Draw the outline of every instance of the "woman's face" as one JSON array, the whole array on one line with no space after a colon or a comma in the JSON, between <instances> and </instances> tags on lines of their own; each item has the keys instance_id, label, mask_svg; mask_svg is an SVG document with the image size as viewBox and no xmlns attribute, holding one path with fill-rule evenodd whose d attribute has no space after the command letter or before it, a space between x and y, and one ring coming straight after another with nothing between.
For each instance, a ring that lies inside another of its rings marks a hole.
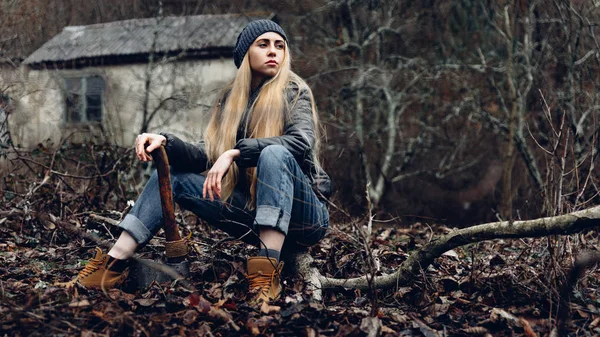
<instances>
[{"instance_id":1,"label":"woman's face","mask_svg":"<svg viewBox=\"0 0 600 337\"><path fill-rule=\"evenodd\" d=\"M249 48L248 53L249 60L253 75L260 78L271 77L275 76L278 72L284 59L285 43L282 36L274 32L268 32L259 36L252 44Z\"/></svg>"}]
</instances>

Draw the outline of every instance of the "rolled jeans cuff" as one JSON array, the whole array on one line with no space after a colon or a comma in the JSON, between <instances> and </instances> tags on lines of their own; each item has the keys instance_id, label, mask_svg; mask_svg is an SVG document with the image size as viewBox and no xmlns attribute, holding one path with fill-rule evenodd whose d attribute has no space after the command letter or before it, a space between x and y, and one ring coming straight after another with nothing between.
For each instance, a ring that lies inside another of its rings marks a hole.
<instances>
[{"instance_id":1,"label":"rolled jeans cuff","mask_svg":"<svg viewBox=\"0 0 600 337\"><path fill-rule=\"evenodd\" d=\"M288 234L288 230L291 217L291 215L284 212L281 208L277 207L270 206L264 205L260 205L262 206L257 206L256 211L255 221L258 226L263 226L276 228L282 232L286 235Z\"/></svg>"},{"instance_id":2,"label":"rolled jeans cuff","mask_svg":"<svg viewBox=\"0 0 600 337\"><path fill-rule=\"evenodd\" d=\"M123 229L127 231L135 240L139 244L144 244L148 242L153 236L153 235L144 225L137 217L131 214L127 214L119 225Z\"/></svg>"}]
</instances>

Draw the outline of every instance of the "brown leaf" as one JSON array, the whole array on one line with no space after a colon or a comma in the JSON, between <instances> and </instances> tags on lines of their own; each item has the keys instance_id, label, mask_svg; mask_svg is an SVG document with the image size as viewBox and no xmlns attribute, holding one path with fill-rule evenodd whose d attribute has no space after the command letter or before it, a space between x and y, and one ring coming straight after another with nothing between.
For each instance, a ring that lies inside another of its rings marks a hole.
<instances>
[{"instance_id":1,"label":"brown leaf","mask_svg":"<svg viewBox=\"0 0 600 337\"><path fill-rule=\"evenodd\" d=\"M55 282L53 285L57 287L70 289L74 287L78 280L78 277L76 277L70 281L64 282Z\"/></svg>"},{"instance_id":2,"label":"brown leaf","mask_svg":"<svg viewBox=\"0 0 600 337\"><path fill-rule=\"evenodd\" d=\"M112 325L115 324L121 324L124 318L123 314L123 310L117 304L111 303L112 304L108 305L98 317L99 317L108 323Z\"/></svg>"},{"instance_id":3,"label":"brown leaf","mask_svg":"<svg viewBox=\"0 0 600 337\"><path fill-rule=\"evenodd\" d=\"M222 286L218 283L214 283L211 288L211 289L208 290L208 295L209 293L210 297L217 299L218 298L222 298L223 296L223 290Z\"/></svg>"},{"instance_id":4,"label":"brown leaf","mask_svg":"<svg viewBox=\"0 0 600 337\"><path fill-rule=\"evenodd\" d=\"M212 308L211 303L205 299L201 296L200 298L200 302L199 306L198 306L201 312L205 313L209 312Z\"/></svg>"},{"instance_id":5,"label":"brown leaf","mask_svg":"<svg viewBox=\"0 0 600 337\"><path fill-rule=\"evenodd\" d=\"M198 336L210 336L212 337L213 335L209 324L205 322L200 326L196 332Z\"/></svg>"},{"instance_id":6,"label":"brown leaf","mask_svg":"<svg viewBox=\"0 0 600 337\"><path fill-rule=\"evenodd\" d=\"M349 254L347 254L343 256L337 261L337 265L343 265L347 263L353 258L355 254L353 253Z\"/></svg>"},{"instance_id":7,"label":"brown leaf","mask_svg":"<svg viewBox=\"0 0 600 337\"><path fill-rule=\"evenodd\" d=\"M260 331L254 319L250 318L249 318L246 323L246 328L250 331L253 336L256 336L260 334Z\"/></svg>"},{"instance_id":8,"label":"brown leaf","mask_svg":"<svg viewBox=\"0 0 600 337\"><path fill-rule=\"evenodd\" d=\"M270 326L270 324L272 317L264 315L261 315L255 322L256 324L259 328L260 329L264 331L265 330Z\"/></svg>"},{"instance_id":9,"label":"brown leaf","mask_svg":"<svg viewBox=\"0 0 600 337\"><path fill-rule=\"evenodd\" d=\"M398 333L394 330L384 325L383 325L381 329L381 333L384 334L394 334L394 335Z\"/></svg>"},{"instance_id":10,"label":"brown leaf","mask_svg":"<svg viewBox=\"0 0 600 337\"><path fill-rule=\"evenodd\" d=\"M211 317L217 319L219 319L225 322L228 322L233 319L232 318L230 314L225 311L221 309L217 309L213 307L209 310L208 315Z\"/></svg>"},{"instance_id":11,"label":"brown leaf","mask_svg":"<svg viewBox=\"0 0 600 337\"><path fill-rule=\"evenodd\" d=\"M81 330L81 337L102 337L106 336L105 334L97 333L90 330L83 329L85 330Z\"/></svg>"},{"instance_id":12,"label":"brown leaf","mask_svg":"<svg viewBox=\"0 0 600 337\"><path fill-rule=\"evenodd\" d=\"M448 303L444 303L440 304L436 303L431 308L430 313L433 317L437 317L436 318L444 315L447 314L448 311L450 307L450 304Z\"/></svg>"},{"instance_id":13,"label":"brown leaf","mask_svg":"<svg viewBox=\"0 0 600 337\"><path fill-rule=\"evenodd\" d=\"M324 309L324 306L322 304L318 303L310 302L308 305L308 307L316 310L320 311Z\"/></svg>"},{"instance_id":14,"label":"brown leaf","mask_svg":"<svg viewBox=\"0 0 600 337\"><path fill-rule=\"evenodd\" d=\"M306 337L317 337L318 335L315 329L311 327L306 327Z\"/></svg>"},{"instance_id":15,"label":"brown leaf","mask_svg":"<svg viewBox=\"0 0 600 337\"><path fill-rule=\"evenodd\" d=\"M41 222L43 223L43 227L47 230L52 230L56 229L56 225L54 223L47 221L43 221L45 222Z\"/></svg>"},{"instance_id":16,"label":"brown leaf","mask_svg":"<svg viewBox=\"0 0 600 337\"><path fill-rule=\"evenodd\" d=\"M198 311L203 312L201 313L206 313L210 311L212 307L211 303L204 298L203 296L199 296L196 294L191 294L191 295L183 299L182 303L186 306L192 307L196 307Z\"/></svg>"},{"instance_id":17,"label":"brown leaf","mask_svg":"<svg viewBox=\"0 0 600 337\"><path fill-rule=\"evenodd\" d=\"M487 329L484 327L471 327L463 329L464 332L468 334L479 335L485 335L489 333L488 329Z\"/></svg>"},{"instance_id":18,"label":"brown leaf","mask_svg":"<svg viewBox=\"0 0 600 337\"><path fill-rule=\"evenodd\" d=\"M284 301L285 301L286 304L290 304L290 303L294 304L297 303L301 303L303 300L302 295L299 293L297 293L293 296L286 296Z\"/></svg>"},{"instance_id":19,"label":"brown leaf","mask_svg":"<svg viewBox=\"0 0 600 337\"><path fill-rule=\"evenodd\" d=\"M450 250L445 252L441 255L444 256L451 257L458 260L460 259L459 256L457 252L453 250Z\"/></svg>"},{"instance_id":20,"label":"brown leaf","mask_svg":"<svg viewBox=\"0 0 600 337\"><path fill-rule=\"evenodd\" d=\"M399 314L399 313L394 312L390 314L390 317L396 322L402 324L404 324L408 322L410 318L406 315Z\"/></svg>"},{"instance_id":21,"label":"brown leaf","mask_svg":"<svg viewBox=\"0 0 600 337\"><path fill-rule=\"evenodd\" d=\"M70 303L69 306L70 307L86 307L90 305L89 301L87 299L83 299L83 300L75 302Z\"/></svg>"},{"instance_id":22,"label":"brown leaf","mask_svg":"<svg viewBox=\"0 0 600 337\"><path fill-rule=\"evenodd\" d=\"M523 327L524 331L526 337L538 337L536 333L534 332L529 323L527 320L521 317L519 320Z\"/></svg>"},{"instance_id":23,"label":"brown leaf","mask_svg":"<svg viewBox=\"0 0 600 337\"><path fill-rule=\"evenodd\" d=\"M377 240L382 241L386 241L389 237L392 231L392 229L390 228L388 228L380 234L379 235L377 238Z\"/></svg>"},{"instance_id":24,"label":"brown leaf","mask_svg":"<svg viewBox=\"0 0 600 337\"><path fill-rule=\"evenodd\" d=\"M379 336L381 332L382 324L380 319L376 317L366 317L361 320L360 329L362 331L367 334L368 337L375 337Z\"/></svg>"},{"instance_id":25,"label":"brown leaf","mask_svg":"<svg viewBox=\"0 0 600 337\"><path fill-rule=\"evenodd\" d=\"M233 299L229 298L227 299L223 299L219 300L216 304L215 302L214 306L217 310L218 309L222 307L227 309L237 311L237 308Z\"/></svg>"},{"instance_id":26,"label":"brown leaf","mask_svg":"<svg viewBox=\"0 0 600 337\"><path fill-rule=\"evenodd\" d=\"M429 326L419 319L414 314L410 314L412 315L410 316L415 324L423 334L426 337L440 337L440 336L439 332L429 327Z\"/></svg>"},{"instance_id":27,"label":"brown leaf","mask_svg":"<svg viewBox=\"0 0 600 337\"><path fill-rule=\"evenodd\" d=\"M153 322L161 324L164 324L172 319L172 314L158 314L150 317L150 320Z\"/></svg>"},{"instance_id":28,"label":"brown leaf","mask_svg":"<svg viewBox=\"0 0 600 337\"><path fill-rule=\"evenodd\" d=\"M412 291L413 290L412 287L398 287L396 290L395 295L401 298Z\"/></svg>"},{"instance_id":29,"label":"brown leaf","mask_svg":"<svg viewBox=\"0 0 600 337\"><path fill-rule=\"evenodd\" d=\"M521 325L517 317L513 315L502 309L497 308L493 308L490 314L490 320L493 322L501 322L505 321L511 325L512 326L520 327Z\"/></svg>"},{"instance_id":30,"label":"brown leaf","mask_svg":"<svg viewBox=\"0 0 600 337\"><path fill-rule=\"evenodd\" d=\"M182 318L183 324L187 326L192 324L196 321L198 314L197 310L192 309L188 309L183 315Z\"/></svg>"},{"instance_id":31,"label":"brown leaf","mask_svg":"<svg viewBox=\"0 0 600 337\"><path fill-rule=\"evenodd\" d=\"M189 295L187 299L188 299L188 303L184 303L185 304L187 304L187 306L191 306L194 307L200 304L200 300L199 296L195 293L193 293ZM185 300L183 301L185 302Z\"/></svg>"},{"instance_id":32,"label":"brown leaf","mask_svg":"<svg viewBox=\"0 0 600 337\"><path fill-rule=\"evenodd\" d=\"M276 313L280 312L280 309L282 309L278 306L272 306L267 303L268 302L263 302L260 309L264 314Z\"/></svg>"},{"instance_id":33,"label":"brown leaf","mask_svg":"<svg viewBox=\"0 0 600 337\"><path fill-rule=\"evenodd\" d=\"M113 288L108 291L108 296L113 300L117 300L132 301L135 299L135 295L133 294L126 293L119 289Z\"/></svg>"},{"instance_id":34,"label":"brown leaf","mask_svg":"<svg viewBox=\"0 0 600 337\"><path fill-rule=\"evenodd\" d=\"M92 314L102 319L103 319L104 315L103 312L95 310L92 310Z\"/></svg>"},{"instance_id":35,"label":"brown leaf","mask_svg":"<svg viewBox=\"0 0 600 337\"><path fill-rule=\"evenodd\" d=\"M152 305L160 299L157 298L144 298L140 299L136 299L133 301L144 307L152 306Z\"/></svg>"}]
</instances>

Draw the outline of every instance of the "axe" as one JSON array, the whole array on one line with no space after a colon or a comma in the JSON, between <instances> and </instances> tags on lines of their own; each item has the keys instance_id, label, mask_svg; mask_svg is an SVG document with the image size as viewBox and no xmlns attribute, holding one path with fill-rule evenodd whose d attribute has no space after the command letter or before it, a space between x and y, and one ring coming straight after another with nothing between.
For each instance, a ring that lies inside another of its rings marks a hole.
<instances>
[{"instance_id":1,"label":"axe","mask_svg":"<svg viewBox=\"0 0 600 337\"><path fill-rule=\"evenodd\" d=\"M165 149L161 146L150 153L157 168L157 169L162 210L164 222L163 228L165 233L166 240L165 245L165 254L164 265L171 268L176 272L185 277L189 276L190 270L190 265L187 259L188 251L188 247L185 240L181 238L178 225L175 220L173 199L168 159ZM154 261L149 261L141 259L141 261L132 260L129 272L129 278L127 281L127 287L133 287L138 289L142 289L147 287L154 282L161 283L169 281L173 279L173 273L166 273L164 268L161 264Z\"/></svg>"}]
</instances>

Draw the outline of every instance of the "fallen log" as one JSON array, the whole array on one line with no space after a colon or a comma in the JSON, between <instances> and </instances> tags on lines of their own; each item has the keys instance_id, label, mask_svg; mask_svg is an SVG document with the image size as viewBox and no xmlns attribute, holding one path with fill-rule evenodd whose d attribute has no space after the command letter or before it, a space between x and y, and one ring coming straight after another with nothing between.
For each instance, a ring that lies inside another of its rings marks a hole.
<instances>
[{"instance_id":1,"label":"fallen log","mask_svg":"<svg viewBox=\"0 0 600 337\"><path fill-rule=\"evenodd\" d=\"M468 244L494 239L511 238L542 237L552 235L566 235L580 232L600 225L600 205L590 208L563 215L522 221L503 221L483 224L456 230L437 238L433 238L430 242L412 253L398 268L394 273L375 277L374 286L379 289L385 289L408 285L420 271L425 269L437 258L447 251ZM368 276L346 279L329 278L321 275L317 269L311 266L312 259L307 253L297 257L297 268L307 282L308 289L312 291L314 300L321 300L323 290L339 287L351 289L369 290Z\"/></svg>"}]
</instances>

